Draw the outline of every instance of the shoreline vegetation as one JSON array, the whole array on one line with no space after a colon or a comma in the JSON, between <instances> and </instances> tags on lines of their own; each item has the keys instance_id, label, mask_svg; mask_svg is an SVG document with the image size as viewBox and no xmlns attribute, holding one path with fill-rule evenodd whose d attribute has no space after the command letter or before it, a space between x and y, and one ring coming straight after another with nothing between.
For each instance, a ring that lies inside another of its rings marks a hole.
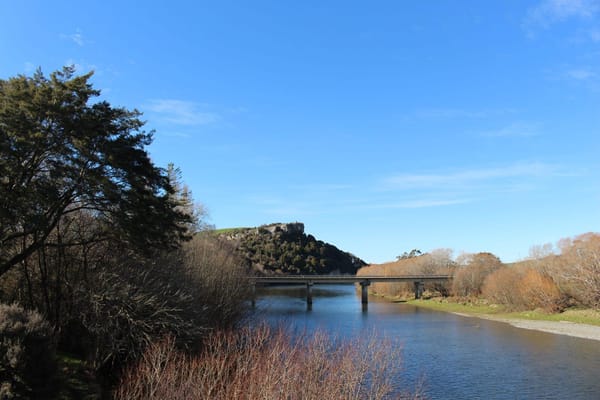
<instances>
[{"instance_id":1,"label":"shoreline vegetation","mask_svg":"<svg viewBox=\"0 0 600 400\"><path fill-rule=\"evenodd\" d=\"M600 251L600 234L591 232L558 241L555 245L549 244L531 247L529 258L513 263L504 263L492 253L461 254L454 258L452 249L437 249L425 254L416 249L398 256L396 261L370 265L359 270L357 276L431 275L436 274L452 275L451 283L425 283L423 300L411 300L414 289L411 284L374 282L369 287L370 293L394 301L406 300L411 304L470 317L476 317L507 323L517 327L596 340L600 340Z\"/></svg>"},{"instance_id":2,"label":"shoreline vegetation","mask_svg":"<svg viewBox=\"0 0 600 400\"><path fill-rule=\"evenodd\" d=\"M547 313L542 310L518 311L507 311L503 306L480 304L449 298L439 298L404 300L397 297L379 296L393 302L399 302L438 311L451 313L465 317L485 319L509 324L515 327L519 328L600 341L600 311L589 309L570 308L560 313Z\"/></svg>"},{"instance_id":3,"label":"shoreline vegetation","mask_svg":"<svg viewBox=\"0 0 600 400\"><path fill-rule=\"evenodd\" d=\"M497 308L490 306L472 305L439 301L434 299L426 300L411 300L406 303L417 306L447 312L467 317L473 317L507 323L518 328L533 330L600 341L600 312L590 309L568 309L561 313L554 313L550 314L537 310L530 311L510 312L503 311L501 307Z\"/></svg>"},{"instance_id":4,"label":"shoreline vegetation","mask_svg":"<svg viewBox=\"0 0 600 400\"><path fill-rule=\"evenodd\" d=\"M384 399L400 391L392 377L399 364L393 349L368 340L340 344L342 339L323 336L297 339L295 332L245 329L252 294L247 277L252 272L282 262L281 273L327 273L333 271L353 273L364 264L361 260L305 233L303 223L269 225L237 240L241 230L225 232L231 241L212 233L202 204L197 204L174 163L165 168L155 165L147 151L154 134L145 130L140 111L117 107L98 99L100 92L91 85L92 72L77 77L73 65L45 76L39 68L31 78L23 75L0 81L0 308L0 399L182 399L197 398ZM419 398L418 393L402 395L397 397Z\"/></svg>"}]
</instances>

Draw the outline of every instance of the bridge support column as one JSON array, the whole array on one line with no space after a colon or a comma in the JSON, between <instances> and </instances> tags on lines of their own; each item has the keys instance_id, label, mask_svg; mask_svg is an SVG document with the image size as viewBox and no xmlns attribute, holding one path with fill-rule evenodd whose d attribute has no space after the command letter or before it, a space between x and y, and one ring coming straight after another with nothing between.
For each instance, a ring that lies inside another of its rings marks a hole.
<instances>
[{"instance_id":1,"label":"bridge support column","mask_svg":"<svg viewBox=\"0 0 600 400\"><path fill-rule=\"evenodd\" d=\"M363 305L369 304L368 303L368 288L370 284L370 281L366 280L368 281L362 281L360 282L361 288L361 301Z\"/></svg>"},{"instance_id":2,"label":"bridge support column","mask_svg":"<svg viewBox=\"0 0 600 400\"><path fill-rule=\"evenodd\" d=\"M415 299L420 299L423 293L424 287L424 283L420 281L415 281L414 284L415 295Z\"/></svg>"},{"instance_id":3,"label":"bridge support column","mask_svg":"<svg viewBox=\"0 0 600 400\"><path fill-rule=\"evenodd\" d=\"M311 307L313 302L312 295L312 289L313 283L312 281L308 281L306 284L306 297L307 305L310 309Z\"/></svg>"}]
</instances>

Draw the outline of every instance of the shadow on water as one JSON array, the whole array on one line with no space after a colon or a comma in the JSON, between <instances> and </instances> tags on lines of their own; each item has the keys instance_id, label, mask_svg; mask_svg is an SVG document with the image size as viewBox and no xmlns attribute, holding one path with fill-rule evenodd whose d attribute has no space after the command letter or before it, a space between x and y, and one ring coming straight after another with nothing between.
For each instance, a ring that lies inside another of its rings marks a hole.
<instances>
[{"instance_id":1,"label":"shadow on water","mask_svg":"<svg viewBox=\"0 0 600 400\"><path fill-rule=\"evenodd\" d=\"M597 399L600 392L600 342L516 328L504 323L462 316L425 309L402 303L390 303L370 296L367 312L363 311L360 296L353 285L315 286L313 288L313 303L311 311L307 311L305 287L291 287L266 288L259 293L256 315L258 319L277 325L285 325L297 332L308 332L319 329L340 337L366 336L374 333L392 339L403 349L402 362L404 370L401 381L412 382L414 388L424 376L426 393L432 399L474 398L499 399Z\"/></svg>"},{"instance_id":2,"label":"shadow on water","mask_svg":"<svg viewBox=\"0 0 600 400\"><path fill-rule=\"evenodd\" d=\"M257 296L284 297L306 299L306 285L290 285L286 286L280 285L275 286L265 286L257 288ZM313 285L312 291L313 297L320 297L324 298L333 297L348 296L348 291L344 290L355 285L345 285L325 286Z\"/></svg>"}]
</instances>

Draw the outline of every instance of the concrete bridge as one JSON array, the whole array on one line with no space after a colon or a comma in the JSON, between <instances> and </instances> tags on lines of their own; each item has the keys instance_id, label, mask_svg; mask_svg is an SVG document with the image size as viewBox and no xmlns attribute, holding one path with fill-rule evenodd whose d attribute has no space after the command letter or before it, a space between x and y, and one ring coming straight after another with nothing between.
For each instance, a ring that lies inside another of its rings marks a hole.
<instances>
[{"instance_id":1,"label":"concrete bridge","mask_svg":"<svg viewBox=\"0 0 600 400\"><path fill-rule=\"evenodd\" d=\"M415 299L419 299L422 295L425 282L448 282L452 279L452 275L409 275L387 276L366 276L344 275L335 276L333 275L304 275L300 276L261 276L249 277L253 290L253 306L255 303L255 293L257 285L281 284L290 285L296 284L306 286L306 297L307 305L310 309L312 305L312 288L314 284L329 284L352 283L357 283L361 285L361 300L364 307L368 304L368 286L373 282L413 282L414 287Z\"/></svg>"}]
</instances>

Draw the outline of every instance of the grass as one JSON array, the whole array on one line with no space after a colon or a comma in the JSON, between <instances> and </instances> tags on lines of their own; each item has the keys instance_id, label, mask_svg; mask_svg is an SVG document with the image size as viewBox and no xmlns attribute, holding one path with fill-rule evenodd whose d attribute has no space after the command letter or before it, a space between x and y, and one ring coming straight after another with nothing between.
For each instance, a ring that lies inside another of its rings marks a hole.
<instances>
[{"instance_id":1,"label":"grass","mask_svg":"<svg viewBox=\"0 0 600 400\"><path fill-rule=\"evenodd\" d=\"M600 326L600 311L588 309L568 309L561 313L551 314L541 312L536 310L532 311L515 312L502 314L501 317L533 320L558 321L563 321Z\"/></svg>"},{"instance_id":2,"label":"grass","mask_svg":"<svg viewBox=\"0 0 600 400\"><path fill-rule=\"evenodd\" d=\"M60 381L60 390L57 399L62 400L80 399L81 400L96 400L101 398L101 388L92 371L87 368L82 360L74 357L65 353L59 353L58 358Z\"/></svg>"},{"instance_id":3,"label":"grass","mask_svg":"<svg viewBox=\"0 0 600 400\"><path fill-rule=\"evenodd\" d=\"M214 233L218 235L225 234L232 234L244 232L253 228L240 227L236 227L238 228L228 228L218 229L214 230Z\"/></svg>"},{"instance_id":4,"label":"grass","mask_svg":"<svg viewBox=\"0 0 600 400\"><path fill-rule=\"evenodd\" d=\"M492 305L480 303L460 302L453 302L452 300L435 298L436 299L418 300L411 300L406 303L445 312L461 313L470 315L479 316L487 315L499 318L532 320L555 321L563 321L600 326L600 311L591 309L578 309L574 308L568 309L561 313L546 313L539 310L512 312L508 311L503 306Z\"/></svg>"}]
</instances>

